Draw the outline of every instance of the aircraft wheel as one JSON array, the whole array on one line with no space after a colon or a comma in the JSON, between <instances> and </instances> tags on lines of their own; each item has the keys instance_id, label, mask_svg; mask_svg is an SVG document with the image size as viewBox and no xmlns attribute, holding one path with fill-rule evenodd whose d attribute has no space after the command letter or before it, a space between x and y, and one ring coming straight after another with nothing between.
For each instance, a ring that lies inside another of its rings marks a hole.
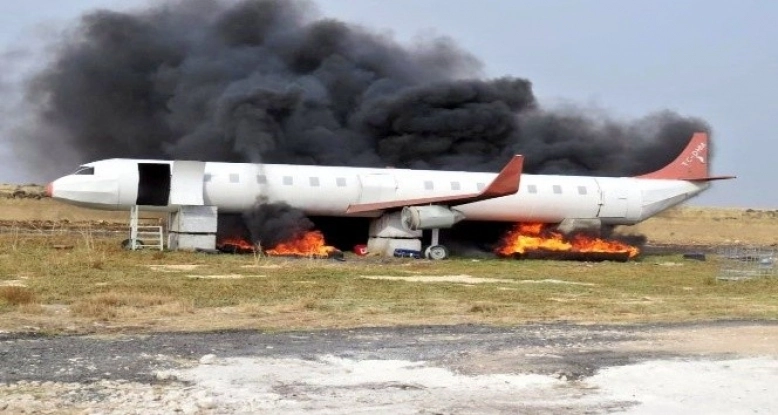
<instances>
[{"instance_id":1,"label":"aircraft wheel","mask_svg":"<svg viewBox=\"0 0 778 415\"><path fill-rule=\"evenodd\" d=\"M441 245L434 245L429 247L425 250L425 254L426 258L433 260L442 260L448 258L449 254L448 250L445 246Z\"/></svg>"}]
</instances>

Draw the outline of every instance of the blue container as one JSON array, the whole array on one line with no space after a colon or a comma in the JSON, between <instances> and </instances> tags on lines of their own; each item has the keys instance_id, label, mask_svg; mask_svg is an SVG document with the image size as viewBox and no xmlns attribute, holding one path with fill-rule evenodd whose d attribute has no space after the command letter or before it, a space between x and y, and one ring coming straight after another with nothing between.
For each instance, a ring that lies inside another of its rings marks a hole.
<instances>
[{"instance_id":1,"label":"blue container","mask_svg":"<svg viewBox=\"0 0 778 415\"><path fill-rule=\"evenodd\" d=\"M395 249L393 256L395 257L406 258L414 258L418 259L422 257L421 252L416 250L405 249L399 249L401 248Z\"/></svg>"}]
</instances>

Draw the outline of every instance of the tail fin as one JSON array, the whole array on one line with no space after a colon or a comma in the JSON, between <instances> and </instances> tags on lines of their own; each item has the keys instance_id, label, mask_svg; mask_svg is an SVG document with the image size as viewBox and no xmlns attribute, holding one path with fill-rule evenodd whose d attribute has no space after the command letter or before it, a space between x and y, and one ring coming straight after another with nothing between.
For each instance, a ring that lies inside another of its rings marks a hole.
<instances>
[{"instance_id":1,"label":"tail fin","mask_svg":"<svg viewBox=\"0 0 778 415\"><path fill-rule=\"evenodd\" d=\"M637 178L662 179L697 181L705 181L734 178L734 176L722 176L714 177L709 175L709 141L708 134L704 132L696 132L686 147L675 160L663 168L654 172L639 176Z\"/></svg>"}]
</instances>

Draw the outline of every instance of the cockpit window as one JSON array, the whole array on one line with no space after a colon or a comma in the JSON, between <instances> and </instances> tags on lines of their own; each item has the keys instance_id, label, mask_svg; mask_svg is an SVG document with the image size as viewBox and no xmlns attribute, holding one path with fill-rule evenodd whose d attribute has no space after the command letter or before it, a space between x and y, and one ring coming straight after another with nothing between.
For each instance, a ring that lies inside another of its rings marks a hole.
<instances>
[{"instance_id":1,"label":"cockpit window","mask_svg":"<svg viewBox=\"0 0 778 415\"><path fill-rule=\"evenodd\" d=\"M74 174L75 175L94 175L94 167L81 166Z\"/></svg>"}]
</instances>

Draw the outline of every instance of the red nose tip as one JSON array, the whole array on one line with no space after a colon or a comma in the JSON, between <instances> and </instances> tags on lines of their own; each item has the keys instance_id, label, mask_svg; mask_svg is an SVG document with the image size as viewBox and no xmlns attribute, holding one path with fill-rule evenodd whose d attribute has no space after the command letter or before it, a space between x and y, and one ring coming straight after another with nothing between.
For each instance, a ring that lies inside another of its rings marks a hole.
<instances>
[{"instance_id":1,"label":"red nose tip","mask_svg":"<svg viewBox=\"0 0 778 415\"><path fill-rule=\"evenodd\" d=\"M52 197L53 195L53 187L52 183L50 183L45 186L45 195L48 197Z\"/></svg>"}]
</instances>

